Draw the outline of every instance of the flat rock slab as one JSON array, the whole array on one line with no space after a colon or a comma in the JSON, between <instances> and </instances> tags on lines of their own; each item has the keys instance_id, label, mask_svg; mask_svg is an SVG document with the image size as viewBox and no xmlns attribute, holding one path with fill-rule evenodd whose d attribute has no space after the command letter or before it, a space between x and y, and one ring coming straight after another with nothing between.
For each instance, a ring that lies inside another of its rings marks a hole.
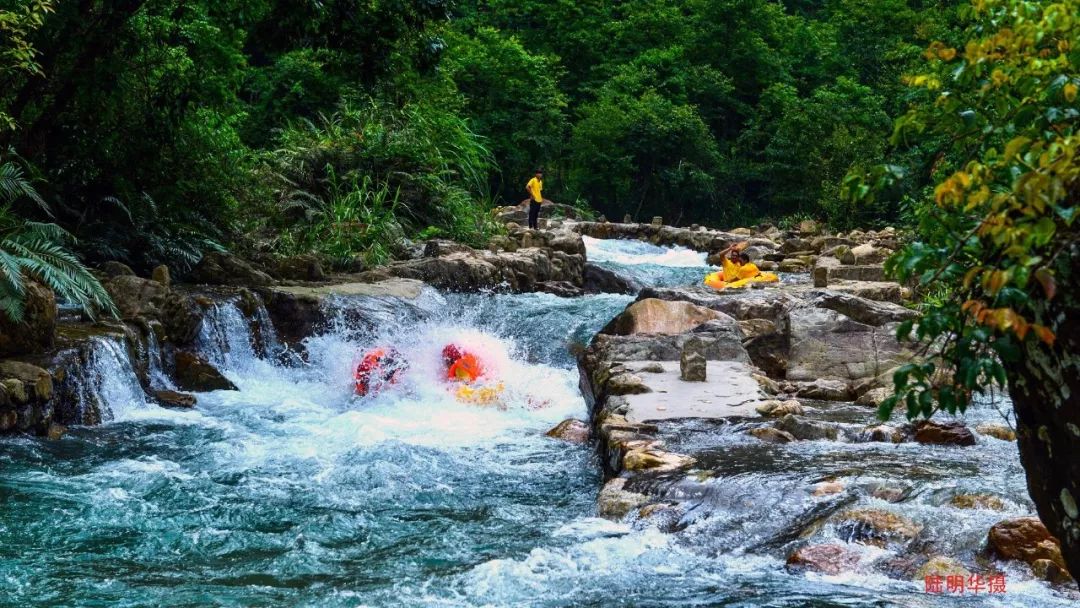
<instances>
[{"instance_id":1,"label":"flat rock slab","mask_svg":"<svg viewBox=\"0 0 1080 608\"><path fill-rule=\"evenodd\" d=\"M684 418L723 418L733 416L758 417L755 406L759 401L766 398L758 383L751 375L751 368L744 363L732 361L707 361L707 382L687 382L680 379L680 365L678 361L628 361L622 363L631 370L647 366L662 366L664 371L660 373L641 373L641 378L653 392L625 396L629 406L625 415L627 421L636 422Z\"/></svg>"},{"instance_id":2,"label":"flat rock slab","mask_svg":"<svg viewBox=\"0 0 1080 608\"><path fill-rule=\"evenodd\" d=\"M284 286L272 288L276 291L300 297L305 296L311 296L317 298L328 296L353 296L396 297L406 299L415 299L420 296L425 284L421 281L412 279L393 278L372 283L353 282L314 286Z\"/></svg>"}]
</instances>

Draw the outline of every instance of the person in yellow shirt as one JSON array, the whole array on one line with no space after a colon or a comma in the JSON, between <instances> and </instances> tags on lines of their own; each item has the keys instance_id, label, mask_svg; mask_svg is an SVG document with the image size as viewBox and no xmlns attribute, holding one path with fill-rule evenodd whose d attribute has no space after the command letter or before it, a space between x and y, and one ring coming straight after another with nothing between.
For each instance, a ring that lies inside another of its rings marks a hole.
<instances>
[{"instance_id":1,"label":"person in yellow shirt","mask_svg":"<svg viewBox=\"0 0 1080 608\"><path fill-rule=\"evenodd\" d=\"M544 200L542 195L543 181L543 170L537 169L532 179L530 179L526 186L529 197L528 228L533 229L537 229L540 210Z\"/></svg>"}]
</instances>

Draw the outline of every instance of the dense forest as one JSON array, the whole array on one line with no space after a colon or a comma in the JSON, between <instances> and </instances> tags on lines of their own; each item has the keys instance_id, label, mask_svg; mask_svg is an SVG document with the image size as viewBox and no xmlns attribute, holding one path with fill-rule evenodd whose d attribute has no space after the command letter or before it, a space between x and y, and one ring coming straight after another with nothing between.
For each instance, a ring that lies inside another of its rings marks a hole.
<instances>
[{"instance_id":1,"label":"dense forest","mask_svg":"<svg viewBox=\"0 0 1080 608\"><path fill-rule=\"evenodd\" d=\"M947 36L956 11L952 2L838 0L775 2L765 0L582 2L304 1L244 0L1 0L0 115L5 186L3 220L8 235L22 219L53 222L73 236L77 252L92 263L116 258L142 269L164 261L182 272L208 248L227 246L285 253L315 251L343 265L377 262L392 256L402 237L443 235L476 244L492 232L487 209L524 199L523 184L536 166L546 167L547 197L613 218L663 216L671 223L724 225L814 217L842 226L899 220L896 201L851 205L840 196L842 177L883 161L893 120L902 113L910 94L900 79L931 41Z\"/></svg>"}]
</instances>

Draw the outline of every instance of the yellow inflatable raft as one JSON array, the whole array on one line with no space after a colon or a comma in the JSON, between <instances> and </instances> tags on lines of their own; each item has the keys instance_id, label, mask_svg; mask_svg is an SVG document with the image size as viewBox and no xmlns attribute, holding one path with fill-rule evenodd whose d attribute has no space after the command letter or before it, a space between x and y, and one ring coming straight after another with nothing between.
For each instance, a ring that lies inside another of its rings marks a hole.
<instances>
[{"instance_id":1,"label":"yellow inflatable raft","mask_svg":"<svg viewBox=\"0 0 1080 608\"><path fill-rule=\"evenodd\" d=\"M761 272L755 264L749 263L738 265L725 258L722 262L723 270L708 274L704 280L705 284L715 289L738 288L745 287L751 283L765 283L778 282L779 278L775 273Z\"/></svg>"}]
</instances>

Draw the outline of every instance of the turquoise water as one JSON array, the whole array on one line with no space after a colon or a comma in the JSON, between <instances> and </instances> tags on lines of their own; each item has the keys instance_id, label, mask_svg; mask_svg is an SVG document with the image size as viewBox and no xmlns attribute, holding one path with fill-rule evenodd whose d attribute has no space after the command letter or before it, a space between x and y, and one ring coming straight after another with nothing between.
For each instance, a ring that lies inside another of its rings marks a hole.
<instances>
[{"instance_id":1,"label":"turquoise water","mask_svg":"<svg viewBox=\"0 0 1080 608\"><path fill-rule=\"evenodd\" d=\"M596 518L595 498L601 482L592 449L545 438L542 433L565 417L587 417L571 352L633 299L628 295L562 299L547 294L443 296L429 293L424 298L425 314L405 313L373 335L350 327L343 314L331 333L308 341L309 363L293 367L273 364L257 356L248 327L236 307L221 305L204 330L204 348L241 390L200 395L197 411L170 411L145 403L117 349L101 347L98 391L109 398L113 421L98 428L78 428L56 443L27 437L0 439L0 605L5 606L861 606L1008 606L1069 605L1040 583L1022 581L1018 570L1008 596L971 599L924 595L920 585L871 574L837 577L786 574L780 548L753 548L807 511L806 487L825 474L846 476L852 484L901 479L921 490L910 516L941 519L934 540L959 553L978 550L979 536L999 516L1030 512L1013 444L983 442L962 454L918 448L809 442L787 449L750 442L732 426L705 426L672 441L672 446L720 445L700 485L671 487L671 493L701 497L683 532L671 535L638 521L612 522ZM461 405L439 381L439 350L450 341L483 353L492 372L504 381L505 411ZM351 395L350 370L364 347L392 343L413 363L402 384L374 398L358 400ZM1008 498L1008 514L936 510L937 497L958 484L972 491L992 491ZM641 266L657 252L618 243L623 266ZM852 423L867 412L836 409L835 419ZM342 299L333 307L341 312L364 303ZM671 270L670 281L689 272L686 266ZM272 334L259 340L276 348Z\"/></svg>"}]
</instances>

